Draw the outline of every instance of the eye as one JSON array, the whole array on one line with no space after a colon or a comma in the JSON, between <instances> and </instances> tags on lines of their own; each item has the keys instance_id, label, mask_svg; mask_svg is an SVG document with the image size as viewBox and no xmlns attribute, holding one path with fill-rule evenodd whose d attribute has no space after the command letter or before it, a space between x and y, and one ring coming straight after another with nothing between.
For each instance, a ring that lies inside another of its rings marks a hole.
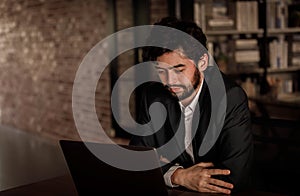
<instances>
[{"instance_id":1,"label":"eye","mask_svg":"<svg viewBox=\"0 0 300 196\"><path fill-rule=\"evenodd\" d=\"M180 73L184 71L184 69L174 69L175 73Z\"/></svg>"},{"instance_id":2,"label":"eye","mask_svg":"<svg viewBox=\"0 0 300 196\"><path fill-rule=\"evenodd\" d=\"M164 74L165 72L166 71L160 69L156 71L159 73L157 74Z\"/></svg>"}]
</instances>

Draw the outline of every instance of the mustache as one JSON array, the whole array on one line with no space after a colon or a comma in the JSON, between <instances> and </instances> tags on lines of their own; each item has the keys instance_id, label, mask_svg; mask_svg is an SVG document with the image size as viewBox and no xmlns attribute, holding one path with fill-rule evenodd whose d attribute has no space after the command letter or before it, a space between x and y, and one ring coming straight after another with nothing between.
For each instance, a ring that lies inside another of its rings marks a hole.
<instances>
[{"instance_id":1,"label":"mustache","mask_svg":"<svg viewBox=\"0 0 300 196\"><path fill-rule=\"evenodd\" d=\"M174 87L177 88L175 87L183 88L187 88L183 85L165 85L165 87L169 89L170 88Z\"/></svg>"},{"instance_id":2,"label":"mustache","mask_svg":"<svg viewBox=\"0 0 300 196\"><path fill-rule=\"evenodd\" d=\"M183 85L179 85L178 84L174 85L164 85L165 89L171 92L173 92L171 88L174 87L172 88L180 87L178 88L183 88L185 91L187 88L187 87Z\"/></svg>"}]
</instances>

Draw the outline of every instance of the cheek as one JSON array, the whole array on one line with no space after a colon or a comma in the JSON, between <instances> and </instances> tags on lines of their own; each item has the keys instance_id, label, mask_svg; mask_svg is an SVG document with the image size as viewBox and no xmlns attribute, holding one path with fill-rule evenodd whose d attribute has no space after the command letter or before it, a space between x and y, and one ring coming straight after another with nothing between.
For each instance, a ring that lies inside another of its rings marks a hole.
<instances>
[{"instance_id":1,"label":"cheek","mask_svg":"<svg viewBox=\"0 0 300 196\"><path fill-rule=\"evenodd\" d=\"M187 72L183 74L182 75L179 80L180 80L181 83L187 85L191 85L193 81L194 72Z\"/></svg>"},{"instance_id":2,"label":"cheek","mask_svg":"<svg viewBox=\"0 0 300 196\"><path fill-rule=\"evenodd\" d=\"M186 87L187 87L191 86L192 82L191 84L191 80L187 79L189 78L184 77L180 79L179 82L180 84Z\"/></svg>"},{"instance_id":3,"label":"cheek","mask_svg":"<svg viewBox=\"0 0 300 196\"><path fill-rule=\"evenodd\" d=\"M166 84L167 78L165 74L158 74L159 78L164 85Z\"/></svg>"}]
</instances>

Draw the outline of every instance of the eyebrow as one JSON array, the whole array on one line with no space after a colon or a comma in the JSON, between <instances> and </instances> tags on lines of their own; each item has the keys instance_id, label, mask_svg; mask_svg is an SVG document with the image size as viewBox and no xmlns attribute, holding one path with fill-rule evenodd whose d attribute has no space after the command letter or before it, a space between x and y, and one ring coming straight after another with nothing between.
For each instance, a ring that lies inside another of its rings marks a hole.
<instances>
[{"instance_id":1,"label":"eyebrow","mask_svg":"<svg viewBox=\"0 0 300 196\"><path fill-rule=\"evenodd\" d=\"M179 65L175 65L173 66L168 68L166 68L170 70L173 69L182 67L186 67L185 66L184 64L177 64ZM160 69L167 69L157 66L155 66L155 68Z\"/></svg>"}]
</instances>

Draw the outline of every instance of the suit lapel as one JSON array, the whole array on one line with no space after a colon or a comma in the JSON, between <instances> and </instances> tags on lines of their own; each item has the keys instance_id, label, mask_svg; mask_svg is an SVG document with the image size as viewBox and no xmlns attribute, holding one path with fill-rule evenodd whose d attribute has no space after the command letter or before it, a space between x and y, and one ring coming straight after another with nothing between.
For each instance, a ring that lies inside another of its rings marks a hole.
<instances>
[{"instance_id":1,"label":"suit lapel","mask_svg":"<svg viewBox=\"0 0 300 196\"><path fill-rule=\"evenodd\" d=\"M200 157L198 155L201 144L207 130L207 129L210 119L211 106L210 95L208 87L206 82L204 80L203 85L203 86L201 91L196 109L201 111L199 112L194 112L192 127L192 132L196 131L195 135L193 139L193 152L195 160L195 162L199 162Z\"/></svg>"}]
</instances>

